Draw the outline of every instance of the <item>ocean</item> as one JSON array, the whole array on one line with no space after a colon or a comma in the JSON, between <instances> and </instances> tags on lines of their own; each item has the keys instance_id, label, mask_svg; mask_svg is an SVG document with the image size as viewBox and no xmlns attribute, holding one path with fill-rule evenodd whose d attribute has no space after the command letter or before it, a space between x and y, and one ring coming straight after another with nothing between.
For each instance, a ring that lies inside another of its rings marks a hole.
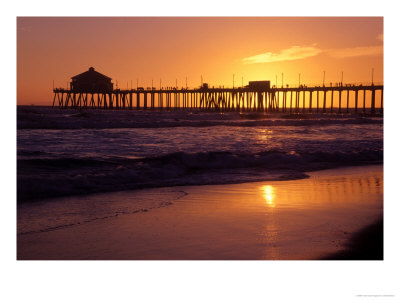
<instances>
[{"instance_id":1,"label":"ocean","mask_svg":"<svg viewBox=\"0 0 400 300\"><path fill-rule=\"evenodd\" d=\"M192 185L208 185L273 180L289 180L307 178L306 172L339 167L383 163L383 116L334 114L269 114L226 112L168 111L76 110L34 106L17 106L17 202L53 201L59 197L150 188Z\"/></svg>"}]
</instances>

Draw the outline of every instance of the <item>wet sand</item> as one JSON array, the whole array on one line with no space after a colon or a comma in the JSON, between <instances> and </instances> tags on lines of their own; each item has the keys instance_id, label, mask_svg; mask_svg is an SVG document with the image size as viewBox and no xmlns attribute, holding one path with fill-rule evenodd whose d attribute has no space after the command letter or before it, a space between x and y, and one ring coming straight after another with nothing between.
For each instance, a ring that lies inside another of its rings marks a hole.
<instances>
[{"instance_id":1,"label":"wet sand","mask_svg":"<svg viewBox=\"0 0 400 300\"><path fill-rule=\"evenodd\" d=\"M174 187L83 196L38 204L28 204L18 209L17 259L89 259L136 260L147 259L176 260L180 259L191 260L197 259L218 260L253 260L356 259L347 255L333 258L333 254L342 254L349 249L348 245L360 230L382 219L383 213L383 174L382 165L334 169L309 173L310 178L290 181L257 182L227 185ZM368 233L363 239L367 244L371 242ZM95 216L88 215L91 210Z\"/></svg>"}]
</instances>

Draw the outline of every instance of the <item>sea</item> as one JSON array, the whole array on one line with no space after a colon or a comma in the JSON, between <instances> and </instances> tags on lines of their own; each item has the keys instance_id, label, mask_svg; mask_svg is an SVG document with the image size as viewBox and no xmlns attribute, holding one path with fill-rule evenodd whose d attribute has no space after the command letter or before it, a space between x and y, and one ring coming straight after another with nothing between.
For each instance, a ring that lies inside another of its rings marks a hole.
<instances>
[{"instance_id":1,"label":"sea","mask_svg":"<svg viewBox=\"0 0 400 300\"><path fill-rule=\"evenodd\" d=\"M17 202L55 201L61 197L175 186L224 184L271 180L289 180L307 178L307 172L340 167L383 163L383 117L378 115L342 114L311 114L215 112L172 110L174 111L99 110L93 109L81 110L34 106L17 106Z\"/></svg>"}]
</instances>

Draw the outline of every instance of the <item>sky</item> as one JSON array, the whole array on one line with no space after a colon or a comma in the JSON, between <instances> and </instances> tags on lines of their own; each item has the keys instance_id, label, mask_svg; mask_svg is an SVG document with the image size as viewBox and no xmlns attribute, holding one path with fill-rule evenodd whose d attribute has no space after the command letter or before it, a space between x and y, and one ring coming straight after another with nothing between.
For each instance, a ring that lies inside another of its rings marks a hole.
<instances>
[{"instance_id":1,"label":"sky","mask_svg":"<svg viewBox=\"0 0 400 300\"><path fill-rule=\"evenodd\" d=\"M383 17L377 17L17 17L17 105L51 105L53 82L55 87L67 87L71 77L87 70L92 66L95 70L112 78L114 85L120 88L161 86L175 86L177 81L178 86L199 87L202 79L211 86L240 86L251 80L271 80L272 84L287 85L303 84L310 85L322 85L325 70L325 84L340 82L343 74L343 83L371 83L373 72L374 83L383 83Z\"/></svg>"}]
</instances>

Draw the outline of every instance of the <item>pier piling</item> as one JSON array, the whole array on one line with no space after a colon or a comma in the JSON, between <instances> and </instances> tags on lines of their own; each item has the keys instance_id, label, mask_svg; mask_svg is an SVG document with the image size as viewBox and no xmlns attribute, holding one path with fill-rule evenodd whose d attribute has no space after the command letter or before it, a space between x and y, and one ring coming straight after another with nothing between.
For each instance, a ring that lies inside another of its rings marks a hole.
<instances>
[{"instance_id":1,"label":"pier piling","mask_svg":"<svg viewBox=\"0 0 400 300\"><path fill-rule=\"evenodd\" d=\"M175 110L180 109L192 109L224 112L228 111L253 112L280 112L299 113L300 111L309 113L321 111L327 113L327 93L330 93L330 113L357 113L359 108L359 93L363 92L362 113L370 112L374 114L378 112L383 113L383 85L360 86L352 85L340 86L331 87L320 86L312 87L287 87L258 89L249 87L225 88L198 88L192 89L162 88L158 90L152 89L145 90L141 88L126 90L116 90L105 92L82 92L59 88L52 89L54 94L52 101L52 107L87 109L128 109L145 110L150 107L152 110L161 109ZM342 93L346 93L345 108L342 102ZM338 102L334 102L336 92L338 92ZM320 93L323 93L322 103L320 103ZM350 92L354 92L354 99L350 97ZM380 91L380 103L376 99ZM314 103L314 91L316 95L316 103Z\"/></svg>"}]
</instances>

